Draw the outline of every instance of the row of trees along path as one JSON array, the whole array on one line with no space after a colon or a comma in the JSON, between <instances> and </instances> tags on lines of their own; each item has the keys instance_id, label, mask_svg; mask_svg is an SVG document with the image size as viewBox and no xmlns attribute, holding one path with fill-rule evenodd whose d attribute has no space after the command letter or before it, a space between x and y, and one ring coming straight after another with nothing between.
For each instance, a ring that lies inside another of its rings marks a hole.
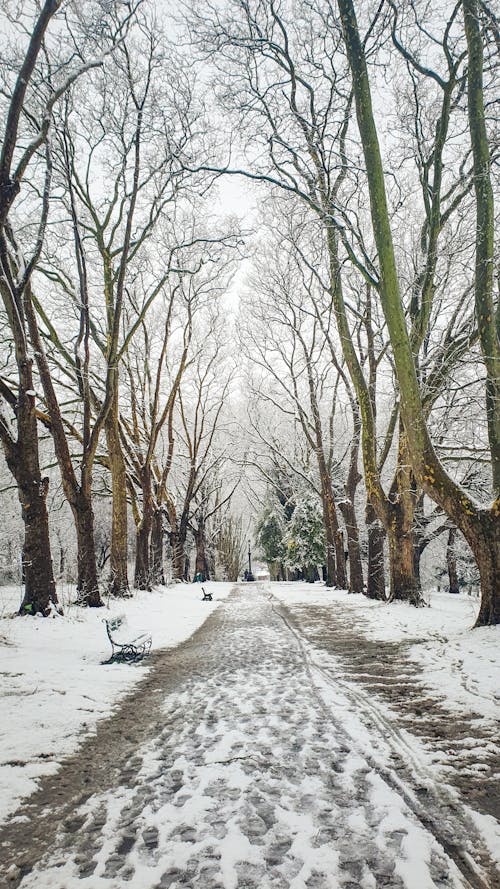
<instances>
[{"instance_id":1,"label":"row of trees along path","mask_svg":"<svg viewBox=\"0 0 500 889\"><path fill-rule=\"evenodd\" d=\"M421 604L420 557L432 536L425 531L436 515L452 542L458 528L473 552L481 580L480 626L500 620L500 434L498 297L494 289L494 194L491 167L499 144L489 111L497 66L498 22L488 4L470 0L450 5L442 22L429 21L426 4L385 3L371 14L348 0L289 5L235 3L215 10L198 5L185 15L191 49L181 56L167 40L147 0L108 6L91 3L79 17L70 20L64 0L48 0L36 11L24 55L6 68L4 131L0 159L0 287L13 353L10 371L0 379L1 395L14 419L0 418L0 439L19 493L24 523L24 613L47 613L58 604L50 554L47 478L41 473L40 423L50 432L77 539L78 593L81 604L101 605L95 549L93 502L96 472L108 473L111 481L111 593L128 596L127 549L129 502L136 527L136 586L146 587L163 578L162 543L166 520L176 578L185 576L185 543L190 532L197 545L197 569L207 574L207 525L230 501L234 486L220 442L231 383L222 304L241 241L236 224L213 221L209 205L211 187L220 176L254 179L271 197L263 215L266 244L257 250L250 299L242 301L241 344L249 366L266 372L271 385L250 374L250 395L287 416L316 464L308 479L321 505L325 535L327 583L358 592L365 590L355 499L364 480L368 545L367 594L384 598L383 537L388 541L391 598ZM475 387L465 404L471 418L478 409L487 432L480 465L490 467L491 481L475 488L471 460L447 455L446 435L438 426L457 423L456 392ZM196 92L194 71L200 59L209 71L242 166L232 167L214 105ZM333 446L340 389L345 393L351 431L343 483ZM394 129L390 134L371 96L389 89L382 76L389 66L396 72ZM391 372L398 392L389 414L381 418L379 392ZM255 422L251 431L272 455L281 446ZM349 578L346 571L340 515L348 532ZM475 233L464 246L463 221L475 218ZM452 376L465 367L466 384L457 387ZM43 391L44 410L36 406L37 379ZM425 495L436 503L435 513L424 513ZM451 473L450 458L466 470ZM378 442L382 418L386 426L381 447Z\"/></svg>"}]
</instances>

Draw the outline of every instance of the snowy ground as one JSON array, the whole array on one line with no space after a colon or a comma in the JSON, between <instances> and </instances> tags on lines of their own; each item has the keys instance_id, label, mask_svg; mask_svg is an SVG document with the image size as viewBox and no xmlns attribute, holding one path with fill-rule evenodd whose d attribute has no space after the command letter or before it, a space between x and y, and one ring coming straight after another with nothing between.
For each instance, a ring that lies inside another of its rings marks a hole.
<instances>
[{"instance_id":1,"label":"snowy ground","mask_svg":"<svg viewBox=\"0 0 500 889\"><path fill-rule=\"evenodd\" d=\"M367 637L379 641L402 642L408 645L407 653L419 666L423 682L433 690L451 712L473 710L487 721L498 720L500 709L500 626L481 628L471 631L479 608L479 601L464 594L456 595L433 592L427 596L430 607L417 609L403 603L386 604L358 595L348 595L344 592L329 590L320 584L272 583L272 593L286 604L300 605L314 604L324 606L339 604L343 608L352 609L353 617Z\"/></svg>"},{"instance_id":2,"label":"snowy ground","mask_svg":"<svg viewBox=\"0 0 500 889\"><path fill-rule=\"evenodd\" d=\"M201 602L200 584L183 584L159 588L153 592L137 592L132 599L110 601L105 609L83 609L71 604L72 587L63 591L64 617L57 616L53 619L12 617L19 606L19 588L0 586L0 821L17 807L21 798L33 792L39 777L56 771L62 758L76 748L79 737L93 731L97 720L109 714L116 703L150 668L146 659L142 664L100 664L110 656L110 647L102 621L104 617L126 613L131 638L145 632L153 634L153 651L174 646L188 638L231 591L232 583L206 583L205 588L213 591L214 602Z\"/></svg>"},{"instance_id":3,"label":"snowy ground","mask_svg":"<svg viewBox=\"0 0 500 889\"><path fill-rule=\"evenodd\" d=\"M461 889L495 886L485 866L484 850L474 826L449 789L435 782L417 742L388 730L387 724L362 708L354 685L337 684L335 658L318 666L315 651L289 625L265 587L251 585L231 597L192 640L168 656L164 676L176 675L169 693L154 687L164 706L144 701L143 721L151 720L151 735L119 764L119 778L111 777L107 788L88 774L89 789L79 805L59 814L44 796L33 812L31 842L36 845L47 830L58 828L32 870L20 882L21 889L213 889ZM395 737L402 757L418 769L423 801L409 781L406 766L393 761Z\"/></svg>"},{"instance_id":4,"label":"snowy ground","mask_svg":"<svg viewBox=\"0 0 500 889\"><path fill-rule=\"evenodd\" d=\"M40 749L39 738L26 742L18 734L30 730L21 713L27 708L34 725L45 723L41 737L51 751L49 722L66 727L66 748L72 750L81 720L95 726L96 736L87 730L77 757L62 764L57 775L40 779L40 790L0 832L0 867L23 889L249 889L498 889L493 860L500 858L500 833L492 815L478 815L452 782L453 757L445 750L445 767L433 759L423 738L355 674L347 670L342 645L351 624L375 641L362 654L366 659L375 650L375 673L384 672L383 654L393 645L397 673L421 676L453 714L473 708L490 732L499 686L495 678L499 629L472 631L474 601L460 597L434 596L431 610L384 605L308 584L242 584L219 608L200 602L200 588L180 587L125 603L133 630L152 629L156 645L173 644L210 613L209 619L187 643L158 656L146 677L143 668L98 665L108 654L100 615L90 612L51 621L8 621L12 644L2 651L11 673L46 662L44 680L32 679L44 695L46 716L21 694L28 678L17 675L18 694L10 725L15 744L28 744L33 770L40 767L32 752ZM135 676L143 680L136 694L95 725L105 700L107 711ZM227 594L229 587L214 586L216 600ZM181 612L186 622L177 637L167 635L180 625ZM54 661L59 657L60 678L55 682ZM62 700L66 716L56 712Z\"/></svg>"}]
</instances>

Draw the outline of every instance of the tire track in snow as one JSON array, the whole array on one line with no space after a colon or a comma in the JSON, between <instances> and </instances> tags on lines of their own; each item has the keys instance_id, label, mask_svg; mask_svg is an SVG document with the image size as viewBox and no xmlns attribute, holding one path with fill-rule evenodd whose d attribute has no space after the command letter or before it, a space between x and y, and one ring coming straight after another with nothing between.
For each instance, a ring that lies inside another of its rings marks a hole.
<instances>
[{"instance_id":1,"label":"tire track in snow","mask_svg":"<svg viewBox=\"0 0 500 889\"><path fill-rule=\"evenodd\" d=\"M500 820L500 793L498 781L500 774L500 754L497 719L487 718L474 711L474 698L470 699L468 713L448 709L446 699L422 684L418 663L411 655L412 647L426 639L416 639L411 642L376 642L365 635L362 615L358 610L354 624L352 611L337 600L333 612L330 607L293 605L288 612L294 625L300 624L300 631L318 652L331 652L338 661L341 676L388 705L392 722L401 726L422 742L428 759L438 766L440 779L453 785L465 802L478 812ZM433 657L435 663L440 659L435 651Z\"/></svg>"},{"instance_id":2,"label":"tire track in snow","mask_svg":"<svg viewBox=\"0 0 500 889\"><path fill-rule=\"evenodd\" d=\"M402 796L409 808L453 860L469 885L475 889L496 889L500 884L497 871L471 819L459 805L456 795L448 789L438 787L429 769L400 729L382 713L366 692L356 686L354 681L347 681L335 675L316 662L311 652L311 645L305 641L286 617L286 606L270 593L269 597L273 609L280 617L296 641L307 666L313 688L320 704L333 716L331 706L326 702L320 688L326 684L336 692L340 688L347 699L354 704L361 720L364 714L369 714L371 725L367 727L371 733L373 725L404 766L401 770L408 772L407 765L420 783L418 790L413 789L409 783L364 750L362 754L388 785ZM416 794L420 790L426 794L426 806L421 803ZM345 732L346 738L355 743L360 739Z\"/></svg>"}]
</instances>

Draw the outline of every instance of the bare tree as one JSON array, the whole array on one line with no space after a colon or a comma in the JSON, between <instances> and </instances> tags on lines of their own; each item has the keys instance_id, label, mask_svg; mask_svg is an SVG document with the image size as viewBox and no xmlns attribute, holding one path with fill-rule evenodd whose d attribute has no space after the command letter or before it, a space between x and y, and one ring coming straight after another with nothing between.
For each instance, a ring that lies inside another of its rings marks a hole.
<instances>
[{"instance_id":1,"label":"bare tree","mask_svg":"<svg viewBox=\"0 0 500 889\"><path fill-rule=\"evenodd\" d=\"M244 550L245 540L242 525L242 519L234 517L231 513L226 512L219 521L215 538L216 557L223 572L223 580L237 581L241 573L244 560Z\"/></svg>"},{"instance_id":2,"label":"bare tree","mask_svg":"<svg viewBox=\"0 0 500 889\"><path fill-rule=\"evenodd\" d=\"M218 474L222 462L225 458L225 446L220 444L219 437L225 417L232 378L227 356L224 331L225 325L221 307L211 306L205 317L203 328L197 331L197 344L203 348L196 349L196 360L181 382L178 393L177 412L174 422L177 434L176 451L176 460L170 480L169 490L165 493L165 505L169 527L169 539L172 552L173 575L177 579L185 579L187 575L186 544L191 522L203 498L203 492L213 488L213 480Z\"/></svg>"},{"instance_id":3,"label":"bare tree","mask_svg":"<svg viewBox=\"0 0 500 889\"><path fill-rule=\"evenodd\" d=\"M122 408L121 417L124 447L129 468L129 486L136 523L136 552L135 587L146 590L162 576L161 558L163 527L170 471L173 463L177 432L173 420L179 420L176 405L183 378L191 365L200 359L205 346L202 336L202 329L212 302L218 301L227 284L238 240L238 235L217 234L215 223L212 229L212 237L207 237L191 223L184 235L185 243L172 248L168 279L163 284L161 297L156 300L154 308L143 320L124 358L128 385L126 390L130 400L130 410ZM131 311L140 317L139 305L130 293Z\"/></svg>"},{"instance_id":4,"label":"bare tree","mask_svg":"<svg viewBox=\"0 0 500 889\"><path fill-rule=\"evenodd\" d=\"M81 15L77 33L71 29L64 14L66 3L47 0L40 9L33 10L33 29L14 84L7 82L3 94L6 98L5 123L0 160L0 289L15 347L15 358L18 375L14 409L18 437L13 436L5 418L0 419L0 434L9 467L17 481L25 526L24 562L25 596L20 610L47 615L51 603L57 602L51 559L46 501L49 478L41 478L35 402L36 396L28 328L31 312L32 276L39 261L45 239L52 178L52 161L49 137L56 107L73 83L87 71L102 65L103 46L99 44L99 38L90 36L89 21ZM115 44L131 16L131 8L127 3L111 44ZM98 4L92 5L89 15L95 14L104 23L99 35L109 36L108 24L101 14ZM62 20L55 36L51 35L49 27L60 11ZM28 207L28 219L23 215Z\"/></svg>"},{"instance_id":5,"label":"bare tree","mask_svg":"<svg viewBox=\"0 0 500 889\"><path fill-rule=\"evenodd\" d=\"M340 435L336 434L340 376L331 365L325 343L325 331L329 333L331 318L316 317L311 300L311 292L316 283L291 253L283 252L277 256L277 242L283 247L283 234L278 231L276 242L271 234L267 251L262 258L262 270L251 278L251 295L244 303L241 341L249 361L264 369L269 382L259 386L259 395L267 401L269 408L294 418L316 460L318 477L317 492L322 504L326 541L327 583L345 589L347 585L343 536L340 528L332 475L340 470L334 456L338 455ZM363 586L359 548L353 554L357 570L352 577L356 580L354 592L362 592ZM355 519L350 531L357 531ZM321 414L326 414L326 425ZM269 262L272 254L275 262ZM335 488L339 486L337 478Z\"/></svg>"},{"instance_id":6,"label":"bare tree","mask_svg":"<svg viewBox=\"0 0 500 889\"><path fill-rule=\"evenodd\" d=\"M463 93L464 35L456 37L457 6L450 7L450 16L441 29L443 36L432 44L447 70L447 79L441 78L439 100L432 105L432 118L438 117L428 148L422 158L422 187L424 195L423 262L409 289L414 299L409 305L401 301L396 268L391 214L397 214L397 201L403 190L397 178L389 208L380 155L369 146L378 145L371 107L365 107L369 94L365 58L379 52L386 29L393 20L380 5L361 42L355 23L353 4L339 4L340 21L333 4L308 4L307 12L325 38L305 45L296 14L285 4L263 8L260 4L233 4L230 11L217 9L202 19L194 15L193 36L212 52L222 80L229 70L239 89L222 95L245 141L246 167L227 166L227 172L273 183L303 201L319 219L327 245L331 293L346 364L355 388L362 420L362 446L366 485L371 502L388 532L393 573L393 597L399 594L419 603L420 595L414 572L413 520L418 485L422 485L423 462L417 473L414 456L415 438L426 418L416 419L421 400L416 358L428 335L438 276L437 260L444 230L471 189L467 152L450 164L451 176L443 177L443 152L450 143L450 114L460 117L460 97ZM382 488L377 458L373 408L349 321L345 275L346 262L380 297L387 323L392 322L391 339L399 388L411 402L412 421L405 414L399 430L399 457L395 491L387 496ZM490 520L467 499L467 507L479 520L471 520L458 494L451 498L462 515L462 526L476 524L469 541L476 535L476 556L486 562L485 549L477 544L478 528L488 535ZM353 96L364 150L365 172L360 168L351 117ZM357 200L366 181L370 186L372 229ZM443 485L426 475L427 493ZM489 569L483 569L490 590L484 600L491 599L491 557ZM479 622L491 619L490 605L484 605ZM428 30L416 26L421 40L431 40ZM265 143L267 151L255 151L255 140ZM395 316L388 302L388 293L398 307ZM405 309L410 317L410 333L405 326ZM483 193L482 205L485 212L488 202ZM384 262L380 255L386 243Z\"/></svg>"},{"instance_id":7,"label":"bare tree","mask_svg":"<svg viewBox=\"0 0 500 889\"><path fill-rule=\"evenodd\" d=\"M390 334L401 395L401 410L414 473L428 494L440 503L468 540L476 558L481 576L482 599L477 625L500 622L499 580L500 576L500 525L497 499L491 508L478 505L447 473L433 446L426 421L410 338L404 318L400 282L396 266L393 233L388 209L385 179L376 126L372 107L370 83L365 54L351 0L338 0L343 32L353 79L358 124L363 148L370 198L372 223L380 270L380 297ZM487 413L494 493L498 497L498 480L495 467L499 458L496 427L500 402L494 391L499 377L496 367L498 343L493 297L493 194L491 186L489 141L484 119L483 52L478 3L463 2L468 58L468 74L469 126L474 163L477 223L476 248L475 298L482 352L487 375Z\"/></svg>"},{"instance_id":8,"label":"bare tree","mask_svg":"<svg viewBox=\"0 0 500 889\"><path fill-rule=\"evenodd\" d=\"M60 221L57 229L58 243L50 239L42 269L59 298L67 303L59 324L51 320L38 299L36 306L46 338L57 348L65 382L75 386L82 410L74 425L80 424L82 482L76 484L68 449L59 459L68 497L75 512L82 570L93 577L81 578L80 590L96 585L95 557L92 553L92 472L101 433L105 432L107 447L106 463L112 480L112 528L110 561L110 593L121 596L128 594L127 559L127 505L126 472L119 426L120 405L119 384L120 365L134 336L163 288L171 271L172 245L164 246L169 226L162 220L167 207L175 204L177 213L183 173L179 155L188 139L190 90L177 64L175 88L166 79L168 55L162 33L152 15L143 9L136 14L135 26L117 47L105 70L94 78L86 95L69 94L58 122L58 140L55 164L62 192ZM67 326L72 322L77 328L72 351L65 346ZM56 257L61 239L72 245L72 251ZM154 259L154 249L161 249L161 260ZM142 294L140 304L133 297L134 292ZM65 429L59 422L61 441Z\"/></svg>"}]
</instances>

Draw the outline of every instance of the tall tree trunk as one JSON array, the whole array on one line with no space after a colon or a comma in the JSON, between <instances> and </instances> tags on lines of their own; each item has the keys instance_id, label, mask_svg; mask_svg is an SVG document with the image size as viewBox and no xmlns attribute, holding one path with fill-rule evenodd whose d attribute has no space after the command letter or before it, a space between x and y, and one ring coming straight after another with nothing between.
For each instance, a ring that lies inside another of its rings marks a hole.
<instances>
[{"instance_id":1,"label":"tall tree trunk","mask_svg":"<svg viewBox=\"0 0 500 889\"><path fill-rule=\"evenodd\" d=\"M304 431L316 454L320 477L323 520L326 542L326 568L327 572L326 585L346 589L347 583L343 538L339 528L337 512L332 486L331 476L325 455L322 426L313 371L309 354L304 342L299 334L299 339L302 343L307 370L309 389L309 398L314 421L315 435L315 442L310 436L305 425L303 425Z\"/></svg>"},{"instance_id":2,"label":"tall tree trunk","mask_svg":"<svg viewBox=\"0 0 500 889\"><path fill-rule=\"evenodd\" d=\"M367 527L368 545L367 588L366 593L367 597L374 599L385 601L386 597L385 565L384 554L384 545L385 531L382 524L379 520L372 504L368 500L365 513Z\"/></svg>"},{"instance_id":3,"label":"tall tree trunk","mask_svg":"<svg viewBox=\"0 0 500 889\"><path fill-rule=\"evenodd\" d=\"M196 550L195 569L195 575L202 575L204 580L210 580L210 572L206 552L205 529L204 522L200 522L194 532Z\"/></svg>"},{"instance_id":4,"label":"tall tree trunk","mask_svg":"<svg viewBox=\"0 0 500 889\"><path fill-rule=\"evenodd\" d=\"M136 531L136 550L134 584L135 588L142 590L151 590L151 579L149 558L150 550L150 541L153 517L152 491L151 484L151 475L149 467L143 467L142 472L142 516Z\"/></svg>"},{"instance_id":5,"label":"tall tree trunk","mask_svg":"<svg viewBox=\"0 0 500 889\"><path fill-rule=\"evenodd\" d=\"M185 567L184 543L180 537L179 530L175 529L176 530L171 530L169 535L172 554L172 570L174 579L179 580L183 580Z\"/></svg>"},{"instance_id":6,"label":"tall tree trunk","mask_svg":"<svg viewBox=\"0 0 500 889\"><path fill-rule=\"evenodd\" d=\"M343 516L346 528L349 565L349 593L364 593L363 573L359 537L359 531L355 507L356 494L357 488L362 478L358 466L362 423L359 407L349 388L349 395L353 419L353 436L350 455L349 468L345 485L345 499L341 501L339 505Z\"/></svg>"},{"instance_id":7,"label":"tall tree trunk","mask_svg":"<svg viewBox=\"0 0 500 889\"><path fill-rule=\"evenodd\" d=\"M59 539L59 578L62 580L64 577L66 562L66 550L61 541Z\"/></svg>"},{"instance_id":8,"label":"tall tree trunk","mask_svg":"<svg viewBox=\"0 0 500 889\"><path fill-rule=\"evenodd\" d=\"M486 510L480 514L481 528L481 533L475 533L467 538L476 559L479 570L481 589L481 606L475 626L481 626L492 625L500 623L500 527L497 516Z\"/></svg>"},{"instance_id":9,"label":"tall tree trunk","mask_svg":"<svg viewBox=\"0 0 500 889\"><path fill-rule=\"evenodd\" d=\"M131 596L128 580L128 536L126 470L120 441L119 428L118 387L118 379L116 379L112 405L105 424L105 429L112 485L112 524L109 591L112 596L125 598Z\"/></svg>"},{"instance_id":10,"label":"tall tree trunk","mask_svg":"<svg viewBox=\"0 0 500 889\"><path fill-rule=\"evenodd\" d=\"M78 500L71 504L74 517L77 536L77 600L79 604L91 607L99 607L103 605L99 591L94 535L94 517L90 492L85 493L81 492Z\"/></svg>"},{"instance_id":11,"label":"tall tree trunk","mask_svg":"<svg viewBox=\"0 0 500 889\"><path fill-rule=\"evenodd\" d=\"M414 564L413 569L414 576L419 590L422 591L421 575L420 571L421 563L421 558L425 548L422 544L420 538L414 535L413 536L413 560Z\"/></svg>"},{"instance_id":12,"label":"tall tree trunk","mask_svg":"<svg viewBox=\"0 0 500 889\"><path fill-rule=\"evenodd\" d=\"M330 479L326 466L322 465L322 455L319 455L323 513L323 521L325 529L327 566L327 575L326 586L334 585L340 589L347 589L347 581L343 537L339 525L336 506Z\"/></svg>"},{"instance_id":13,"label":"tall tree trunk","mask_svg":"<svg viewBox=\"0 0 500 889\"><path fill-rule=\"evenodd\" d=\"M390 525L387 530L389 545L390 590L389 601L401 600L417 606L424 604L421 592L419 572L415 570L418 564L416 560L417 541L415 535L415 518L418 499L415 479L411 467L407 439L402 423L400 423L398 452L396 472L390 492Z\"/></svg>"},{"instance_id":14,"label":"tall tree trunk","mask_svg":"<svg viewBox=\"0 0 500 889\"><path fill-rule=\"evenodd\" d=\"M395 512L394 530L388 531L390 576L390 592L389 601L401 600L416 606L423 604L419 579L415 574L414 545L414 538L412 528L405 530L403 521L399 520Z\"/></svg>"},{"instance_id":15,"label":"tall tree trunk","mask_svg":"<svg viewBox=\"0 0 500 889\"><path fill-rule=\"evenodd\" d=\"M136 531L136 549L134 579L134 588L142 590L151 590L151 586L149 570L149 535L141 522Z\"/></svg>"},{"instance_id":16,"label":"tall tree trunk","mask_svg":"<svg viewBox=\"0 0 500 889\"><path fill-rule=\"evenodd\" d=\"M57 606L58 602L53 572L49 534L49 528L46 501L48 490L48 478L42 478L40 472L35 469L33 457L38 464L38 455L31 451L33 442L29 443L25 440L22 445L18 465L18 489L24 523L23 568L25 589L20 614L41 614L45 616L50 613L52 605Z\"/></svg>"},{"instance_id":17,"label":"tall tree trunk","mask_svg":"<svg viewBox=\"0 0 500 889\"><path fill-rule=\"evenodd\" d=\"M325 554L326 562L326 576L325 583L327 587L334 587L336 583L335 534L328 512L328 505L323 501L323 521L325 532L325 536L326 550Z\"/></svg>"},{"instance_id":18,"label":"tall tree trunk","mask_svg":"<svg viewBox=\"0 0 500 889\"><path fill-rule=\"evenodd\" d=\"M165 579L163 561L163 514L161 508L154 508L151 532L150 559L150 567L152 582L155 585L165 585Z\"/></svg>"},{"instance_id":19,"label":"tall tree trunk","mask_svg":"<svg viewBox=\"0 0 500 889\"><path fill-rule=\"evenodd\" d=\"M422 589L420 569L422 556L426 548L434 537L433 535L426 535L425 530L427 524L424 512L424 495L421 489L417 497L416 495L413 519L413 537L414 559L414 573L420 589Z\"/></svg>"},{"instance_id":20,"label":"tall tree trunk","mask_svg":"<svg viewBox=\"0 0 500 889\"><path fill-rule=\"evenodd\" d=\"M464 23L468 49L467 92L469 129L473 160L474 180L474 189L476 201L476 245L474 290L477 321L483 360L486 372L486 415L491 456L494 495L500 498L500 341L498 317L498 310L494 297L495 253L495 217L494 194L492 184L490 149L487 131L483 81L484 53L479 0L463 0Z\"/></svg>"},{"instance_id":21,"label":"tall tree trunk","mask_svg":"<svg viewBox=\"0 0 500 889\"><path fill-rule=\"evenodd\" d=\"M456 528L449 529L446 552L446 558L449 582L449 593L454 594L459 594L459 583L458 578L456 556L454 548L457 530Z\"/></svg>"},{"instance_id":22,"label":"tall tree trunk","mask_svg":"<svg viewBox=\"0 0 500 889\"><path fill-rule=\"evenodd\" d=\"M27 393L33 391L32 369L31 360L27 359L20 368L20 383L17 407L17 418L18 440L6 449L7 463L16 480L24 525L23 564L25 591L20 610L21 614L49 614L52 605L57 606L58 602L52 564L48 518L46 502L49 484L48 478L42 478L40 468L37 423L35 409L35 396Z\"/></svg>"},{"instance_id":23,"label":"tall tree trunk","mask_svg":"<svg viewBox=\"0 0 500 889\"><path fill-rule=\"evenodd\" d=\"M335 542L336 564L336 570L335 575L337 588L343 590L347 590L348 586L345 552L344 536L343 532L337 524L337 528Z\"/></svg>"},{"instance_id":24,"label":"tall tree trunk","mask_svg":"<svg viewBox=\"0 0 500 889\"><path fill-rule=\"evenodd\" d=\"M338 504L343 516L347 534L347 543L349 567L349 593L364 593L364 584L359 535L359 531L356 514L353 503L351 499L346 499Z\"/></svg>"},{"instance_id":25,"label":"tall tree trunk","mask_svg":"<svg viewBox=\"0 0 500 889\"><path fill-rule=\"evenodd\" d=\"M94 536L94 519L92 503L92 469L98 442L98 428L94 430L94 444L90 444L92 436L90 432L90 405L85 390L80 387L80 393L83 403L83 423L82 452L80 460L81 481L78 483L59 404L44 346L39 330L34 305L34 298L31 286L27 285L25 292L24 304L32 345L34 349L39 373L43 388L51 425L51 432L65 496L71 508L75 524L77 543L77 599L79 604L97 608L103 605L99 592Z\"/></svg>"},{"instance_id":26,"label":"tall tree trunk","mask_svg":"<svg viewBox=\"0 0 500 889\"><path fill-rule=\"evenodd\" d=\"M7 464L17 483L19 500L21 504L25 536L23 548L23 571L25 590L20 613L48 615L52 605L58 605L52 562L46 501L50 480L41 476L38 434L33 375L33 361L28 352L28 336L25 324L24 299L13 293L10 280L11 272L6 275L5 271L10 265L10 258L2 254L0 258L0 293L3 299L14 342L18 377L18 391L11 404L16 416L17 438L13 438L9 423L0 411L0 440L5 453ZM6 217L0 212L1 225L0 231L3 248L3 224ZM8 192L4 188L4 194L0 196L0 211Z\"/></svg>"},{"instance_id":27,"label":"tall tree trunk","mask_svg":"<svg viewBox=\"0 0 500 889\"><path fill-rule=\"evenodd\" d=\"M169 536L169 540L171 548L172 570L173 576L175 580L184 580L185 562L184 548L185 538L183 540L183 528L178 520L177 513L174 502L168 498L166 505L170 529Z\"/></svg>"}]
</instances>

